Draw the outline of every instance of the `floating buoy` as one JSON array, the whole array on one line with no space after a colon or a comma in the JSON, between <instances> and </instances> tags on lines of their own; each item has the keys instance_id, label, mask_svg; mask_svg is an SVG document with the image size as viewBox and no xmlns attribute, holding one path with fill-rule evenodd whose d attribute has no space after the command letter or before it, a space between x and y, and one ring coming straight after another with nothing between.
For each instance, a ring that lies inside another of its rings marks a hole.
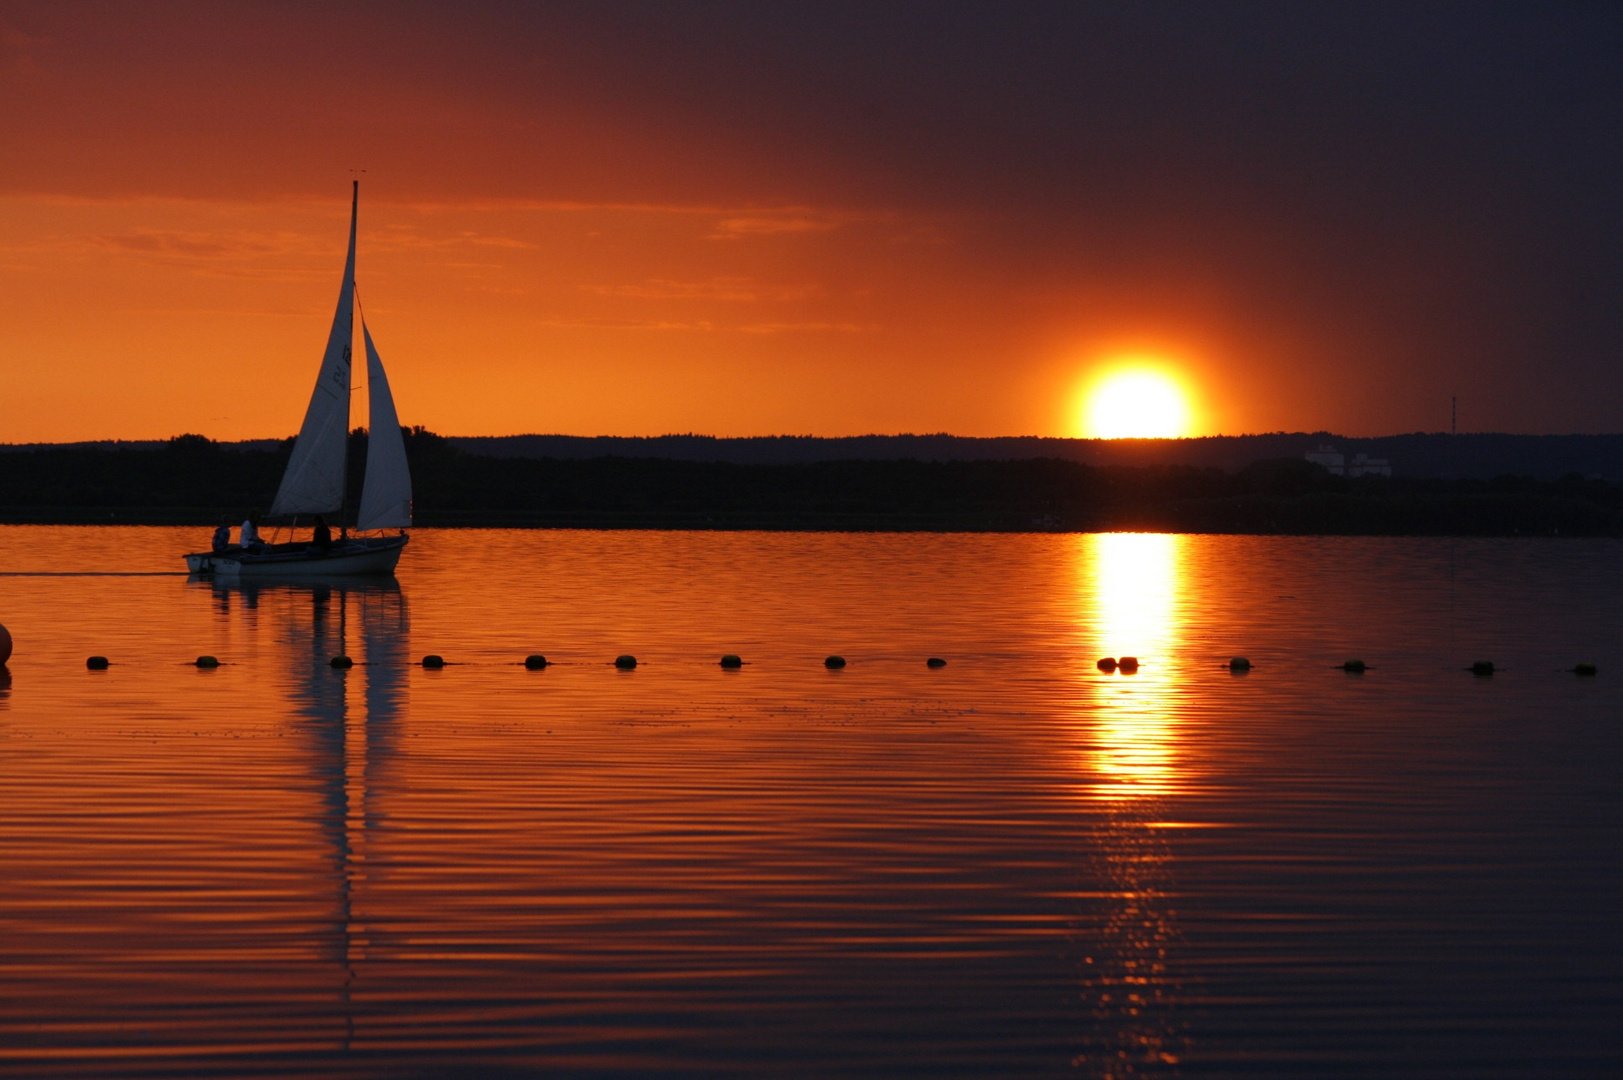
<instances>
[{"instance_id":1,"label":"floating buoy","mask_svg":"<svg viewBox=\"0 0 1623 1080\"><path fill-rule=\"evenodd\" d=\"M946 666L947 662L945 659L937 657L931 657L926 660L927 667L934 669Z\"/></svg>"},{"instance_id":2,"label":"floating buoy","mask_svg":"<svg viewBox=\"0 0 1623 1080\"><path fill-rule=\"evenodd\" d=\"M1117 659L1117 665L1120 672L1127 673L1135 673L1139 667L1139 662L1137 658L1132 656L1124 656Z\"/></svg>"},{"instance_id":3,"label":"floating buoy","mask_svg":"<svg viewBox=\"0 0 1623 1080\"><path fill-rule=\"evenodd\" d=\"M12 654L13 646L12 639L10 633L4 625L0 625L0 666L4 666Z\"/></svg>"},{"instance_id":4,"label":"floating buoy","mask_svg":"<svg viewBox=\"0 0 1623 1080\"><path fill-rule=\"evenodd\" d=\"M1228 667L1231 671L1240 672L1249 671L1252 665L1248 658L1244 657L1235 657L1230 660Z\"/></svg>"},{"instance_id":5,"label":"floating buoy","mask_svg":"<svg viewBox=\"0 0 1623 1080\"><path fill-rule=\"evenodd\" d=\"M422 657L421 664L424 668L433 669L443 668L445 661L440 655L434 654L429 654Z\"/></svg>"},{"instance_id":6,"label":"floating buoy","mask_svg":"<svg viewBox=\"0 0 1623 1080\"><path fill-rule=\"evenodd\" d=\"M847 665L843 657L836 655L831 655L826 658L824 662L826 668L833 669L840 669Z\"/></svg>"},{"instance_id":7,"label":"floating buoy","mask_svg":"<svg viewBox=\"0 0 1623 1080\"><path fill-rule=\"evenodd\" d=\"M737 669L741 667L743 663L739 655L733 654L726 654L721 657L719 662L721 667L727 669Z\"/></svg>"},{"instance_id":8,"label":"floating buoy","mask_svg":"<svg viewBox=\"0 0 1623 1080\"><path fill-rule=\"evenodd\" d=\"M624 654L619 656L615 659L614 664L618 669L625 670L634 669L637 665L637 659L632 655L628 654Z\"/></svg>"},{"instance_id":9,"label":"floating buoy","mask_svg":"<svg viewBox=\"0 0 1623 1080\"><path fill-rule=\"evenodd\" d=\"M1598 671L1596 665L1588 663L1579 663L1572 671L1577 675L1586 677L1597 675Z\"/></svg>"},{"instance_id":10,"label":"floating buoy","mask_svg":"<svg viewBox=\"0 0 1623 1080\"><path fill-rule=\"evenodd\" d=\"M1367 666L1364 660L1358 659L1346 660L1341 667L1345 672L1362 674L1367 670Z\"/></svg>"},{"instance_id":11,"label":"floating buoy","mask_svg":"<svg viewBox=\"0 0 1623 1080\"><path fill-rule=\"evenodd\" d=\"M1103 672L1112 672L1117 669L1118 663L1114 657L1106 657L1099 659L1096 664L1097 669Z\"/></svg>"},{"instance_id":12,"label":"floating buoy","mask_svg":"<svg viewBox=\"0 0 1623 1080\"><path fill-rule=\"evenodd\" d=\"M534 670L544 669L548 664L546 657L540 654L531 654L525 658L524 665L527 669Z\"/></svg>"},{"instance_id":13,"label":"floating buoy","mask_svg":"<svg viewBox=\"0 0 1623 1080\"><path fill-rule=\"evenodd\" d=\"M195 662L195 666L199 668L216 668L220 665L220 661L215 657L211 655L199 655Z\"/></svg>"},{"instance_id":14,"label":"floating buoy","mask_svg":"<svg viewBox=\"0 0 1623 1080\"><path fill-rule=\"evenodd\" d=\"M86 665L88 669L95 670L104 670L108 668L110 663L107 657L98 655L94 655L87 658Z\"/></svg>"},{"instance_id":15,"label":"floating buoy","mask_svg":"<svg viewBox=\"0 0 1623 1080\"><path fill-rule=\"evenodd\" d=\"M1473 663L1469 669L1474 676L1483 677L1492 676L1496 669L1494 663L1490 661L1478 661Z\"/></svg>"},{"instance_id":16,"label":"floating buoy","mask_svg":"<svg viewBox=\"0 0 1623 1080\"><path fill-rule=\"evenodd\" d=\"M353 661L348 655L338 655L331 658L330 667L337 669L347 669L353 667Z\"/></svg>"}]
</instances>

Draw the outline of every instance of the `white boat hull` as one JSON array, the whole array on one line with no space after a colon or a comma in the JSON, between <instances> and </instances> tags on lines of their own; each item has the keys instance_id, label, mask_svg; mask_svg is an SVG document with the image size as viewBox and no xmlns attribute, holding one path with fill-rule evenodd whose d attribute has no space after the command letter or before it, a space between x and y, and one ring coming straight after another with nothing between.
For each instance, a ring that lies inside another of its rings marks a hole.
<instances>
[{"instance_id":1,"label":"white boat hull","mask_svg":"<svg viewBox=\"0 0 1623 1080\"><path fill-rule=\"evenodd\" d=\"M186 555L188 569L194 573L211 573L217 577L296 578L360 575L387 575L393 573L409 536L340 540L324 553L311 546L299 550L271 550L262 554L238 552L224 554L195 553Z\"/></svg>"}]
</instances>

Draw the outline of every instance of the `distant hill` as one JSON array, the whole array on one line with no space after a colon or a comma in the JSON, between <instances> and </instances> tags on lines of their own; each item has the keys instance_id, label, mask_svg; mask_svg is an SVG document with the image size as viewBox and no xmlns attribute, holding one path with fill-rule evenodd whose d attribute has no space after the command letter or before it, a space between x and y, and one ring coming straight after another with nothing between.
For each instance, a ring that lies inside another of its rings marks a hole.
<instances>
[{"instance_id":1,"label":"distant hill","mask_svg":"<svg viewBox=\"0 0 1623 1080\"><path fill-rule=\"evenodd\" d=\"M1257 461L1299 456L1328 444L1349 456L1360 453L1390 461L1394 475L1417 478L1488 478L1515 474L1549 481L1571 473L1623 481L1623 435L1414 434L1359 438L1316 432L1173 439L1105 440L1028 437L973 438L949 435L871 435L837 438L802 436L723 438L695 435L648 437L525 435L497 437L450 437L448 441L463 452L489 457L576 460L611 456L750 465L799 464L845 460L996 461L1054 458L1099 466L1181 465L1235 472Z\"/></svg>"},{"instance_id":2,"label":"distant hill","mask_svg":"<svg viewBox=\"0 0 1623 1080\"><path fill-rule=\"evenodd\" d=\"M404 439L413 477L415 519L419 525L606 528L970 530L1123 530L1311 534L1623 536L1623 485L1566 471L1559 479L1334 475L1322 465L1289 453L1234 469L1155 460L1173 452L1246 453L1321 444L1317 436L1099 444L1058 440L948 440L934 452L969 452L986 443L1106 451L1139 457L1093 464L1057 456L924 460L918 440L709 440L697 447L795 449L813 460L746 463L672 459L669 440L572 440L552 450L598 451L583 457L504 457L470 451L431 432L411 428ZM196 434L161 442L38 446L0 454L0 523L212 525L266 505L290 457L291 439L221 445ZM348 448L348 506L356 506L370 440L355 432ZM831 449L894 456L830 461ZM1544 450L1543 440L1511 440ZM1545 468L1566 464L1547 453Z\"/></svg>"},{"instance_id":3,"label":"distant hill","mask_svg":"<svg viewBox=\"0 0 1623 1080\"><path fill-rule=\"evenodd\" d=\"M1349 456L1360 453L1390 461L1394 476L1421 479L1487 479L1510 475L1550 481L1573 473L1623 483L1623 434L1581 435L1440 434L1430 432L1356 439L1328 432L1301 432L1180 439L1097 440L1036 437L977 438L948 435L869 435L848 437L780 436L725 438L689 434L648 437L521 435L490 437L449 436L445 441L467 455L504 459L580 460L611 457L744 465L781 465L844 461L1007 461L1049 458L1100 466L1186 466L1236 472L1258 461L1298 457L1327 445ZM167 440L105 441L64 444L0 444L0 453L45 450L155 450L167 445ZM262 439L215 444L226 451L267 452L282 448L286 440Z\"/></svg>"}]
</instances>

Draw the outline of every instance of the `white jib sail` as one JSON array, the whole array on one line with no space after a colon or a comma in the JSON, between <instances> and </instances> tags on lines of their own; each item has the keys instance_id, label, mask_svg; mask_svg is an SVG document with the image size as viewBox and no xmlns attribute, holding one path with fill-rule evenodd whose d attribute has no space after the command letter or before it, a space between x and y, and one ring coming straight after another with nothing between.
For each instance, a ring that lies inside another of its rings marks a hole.
<instances>
[{"instance_id":1,"label":"white jib sail","mask_svg":"<svg viewBox=\"0 0 1623 1080\"><path fill-rule=\"evenodd\" d=\"M409 527L412 523L412 496L409 469L401 430L384 368L363 319L362 330L367 361L370 419L369 445L359 513L355 528L363 530Z\"/></svg>"},{"instance_id":2,"label":"white jib sail","mask_svg":"<svg viewBox=\"0 0 1623 1080\"><path fill-rule=\"evenodd\" d=\"M338 303L318 378L291 457L271 510L271 515L326 514L340 510L344 500L351 379L358 195L358 181L352 199L352 213L347 260Z\"/></svg>"}]
</instances>

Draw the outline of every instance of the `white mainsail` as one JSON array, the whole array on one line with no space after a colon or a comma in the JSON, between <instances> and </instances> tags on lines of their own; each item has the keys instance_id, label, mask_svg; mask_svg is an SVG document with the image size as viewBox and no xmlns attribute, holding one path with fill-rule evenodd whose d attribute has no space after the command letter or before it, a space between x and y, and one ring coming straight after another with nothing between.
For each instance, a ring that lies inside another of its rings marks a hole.
<instances>
[{"instance_id":1,"label":"white mainsail","mask_svg":"<svg viewBox=\"0 0 1623 1080\"><path fill-rule=\"evenodd\" d=\"M362 330L367 361L370 419L369 445L359 512L355 528L363 530L410 527L412 501L411 482L402 433L385 371L363 317Z\"/></svg>"},{"instance_id":2,"label":"white mainsail","mask_svg":"<svg viewBox=\"0 0 1623 1080\"><path fill-rule=\"evenodd\" d=\"M287 469L270 511L271 515L324 514L340 511L344 500L352 358L358 188L356 181L352 198L352 213L347 260L338 303L318 378Z\"/></svg>"}]
</instances>

